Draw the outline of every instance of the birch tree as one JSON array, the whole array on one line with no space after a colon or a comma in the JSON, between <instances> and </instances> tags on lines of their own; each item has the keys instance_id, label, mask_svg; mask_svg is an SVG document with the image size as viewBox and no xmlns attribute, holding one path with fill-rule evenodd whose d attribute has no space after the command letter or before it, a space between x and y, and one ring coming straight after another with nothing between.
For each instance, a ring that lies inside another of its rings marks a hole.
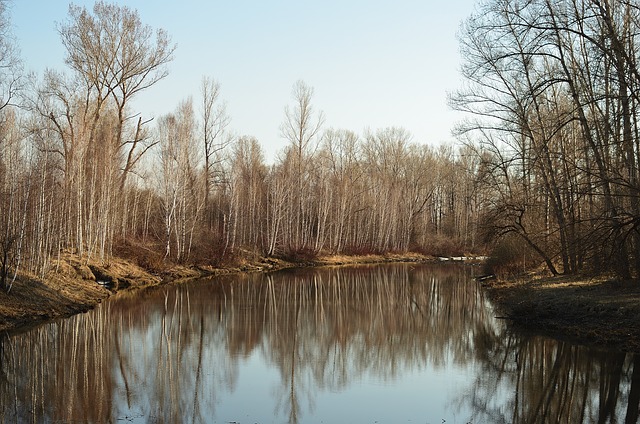
<instances>
[{"instance_id":1,"label":"birch tree","mask_svg":"<svg viewBox=\"0 0 640 424\"><path fill-rule=\"evenodd\" d=\"M50 121L59 141L57 150L64 160L65 214L69 220L67 227L68 243L81 254L91 255L97 251L101 257L109 256L117 217L125 219L127 208L119 200L128 198L124 194L127 176L153 144L143 128L146 121L139 117L136 124L130 122L134 117L129 108L131 99L166 76L167 72L166 64L171 60L174 49L165 30L155 31L141 22L137 12L125 6L97 2L91 11L73 4L69 8L68 20L57 27L66 53L65 61L72 73L71 77L51 71L46 72L36 109L41 117Z\"/></svg>"},{"instance_id":2,"label":"birch tree","mask_svg":"<svg viewBox=\"0 0 640 424\"><path fill-rule=\"evenodd\" d=\"M25 83L25 77L23 73L22 64L19 54L19 49L12 34L10 18L8 11L8 0L2 0L0 3L0 110L12 105L16 104L18 95L23 88Z\"/></svg>"},{"instance_id":3,"label":"birch tree","mask_svg":"<svg viewBox=\"0 0 640 424\"><path fill-rule=\"evenodd\" d=\"M7 280L11 271L16 273L21 257L24 234L24 222L26 211L25 196L30 190L30 182L20 175L28 171L22 162L21 145L22 138L18 124L18 118L13 107L17 104L17 98L23 88L24 78L22 71L22 65L18 52L18 48L12 34L7 1L0 1L0 197L0 288L10 289Z\"/></svg>"},{"instance_id":4,"label":"birch tree","mask_svg":"<svg viewBox=\"0 0 640 424\"><path fill-rule=\"evenodd\" d=\"M265 215L267 189L265 180L267 171L262 150L257 140L252 137L240 137L233 147L230 181L231 189L231 212L232 222L230 228L231 233L232 247L239 246L251 249L257 249L263 253L267 250L265 237L266 213Z\"/></svg>"},{"instance_id":5,"label":"birch tree","mask_svg":"<svg viewBox=\"0 0 640 424\"><path fill-rule=\"evenodd\" d=\"M221 154L224 149L231 144L231 136L226 132L230 122L230 118L227 113L226 106L220 99L220 83L209 77L203 77L201 85L201 93L202 103L201 108L202 134L204 157L205 183L205 204L207 208L211 209L210 200L210 196L214 185L221 182L221 177L216 167L222 161ZM209 225L213 225L213 213L210 209L207 213L208 217Z\"/></svg>"},{"instance_id":6,"label":"birch tree","mask_svg":"<svg viewBox=\"0 0 640 424\"><path fill-rule=\"evenodd\" d=\"M162 29L154 30L149 26L142 23L137 12L127 7L99 1L95 3L91 13L84 7L69 5L69 21L59 26L59 33L67 54L65 62L84 83L86 90L91 93L96 104L93 114L93 120L99 120L103 103L110 99L114 101L117 116L116 145L122 152L125 158L120 175L120 186L123 188L127 175L150 146L144 144L145 139L140 133L143 122L140 117L134 131L129 138L125 134L125 122L132 118L127 109L130 102L137 94L153 85L168 75L167 65L171 60L175 49L166 31Z\"/></svg>"},{"instance_id":7,"label":"birch tree","mask_svg":"<svg viewBox=\"0 0 640 424\"><path fill-rule=\"evenodd\" d=\"M198 224L202 219L202 213L204 205L204 180L201 176L197 142L195 118L192 100L188 100L181 103L174 114L170 114L161 118L158 127L158 137L160 145L160 161L161 165L159 179L164 226L165 258L170 258L180 262L188 260Z\"/></svg>"},{"instance_id":8,"label":"birch tree","mask_svg":"<svg viewBox=\"0 0 640 424\"><path fill-rule=\"evenodd\" d=\"M280 128L282 137L289 142L288 162L292 172L290 186L293 190L289 197L292 218L289 236L290 246L293 250L308 248L306 236L309 235L310 213L306 203L309 199L304 195L309 193L306 174L310 159L308 155L312 153L314 143L318 141L318 137L324 121L324 112L315 112L312 102L313 89L304 82L300 80L294 84L292 91L293 105L285 107L285 119Z\"/></svg>"}]
</instances>

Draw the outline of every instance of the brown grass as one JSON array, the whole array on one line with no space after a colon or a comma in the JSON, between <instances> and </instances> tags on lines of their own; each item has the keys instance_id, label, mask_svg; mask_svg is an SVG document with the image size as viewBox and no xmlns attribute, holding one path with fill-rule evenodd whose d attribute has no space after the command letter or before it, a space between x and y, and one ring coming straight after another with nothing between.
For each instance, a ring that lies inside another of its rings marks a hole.
<instances>
[{"instance_id":1,"label":"brown grass","mask_svg":"<svg viewBox=\"0 0 640 424\"><path fill-rule=\"evenodd\" d=\"M46 320L67 316L90 309L110 295L109 291L95 283L80 279L52 279L40 280L33 278L24 277L15 283L9 295L4 291L0 291L0 330L25 326Z\"/></svg>"},{"instance_id":2,"label":"brown grass","mask_svg":"<svg viewBox=\"0 0 640 424\"><path fill-rule=\"evenodd\" d=\"M15 282L10 292L0 291L0 330L5 330L26 327L60 317L65 317L91 309L109 296L114 292L96 282L96 274L101 275L97 279L108 278L114 289L129 287L141 287L159 283L161 279L148 273L126 260L114 260L104 263L97 261L89 261L66 253L56 263L53 269L42 279L29 275L21 275Z\"/></svg>"},{"instance_id":3,"label":"brown grass","mask_svg":"<svg viewBox=\"0 0 640 424\"><path fill-rule=\"evenodd\" d=\"M417 253L407 252L405 253L373 254L360 255L356 256L334 254L326 254L318 256L315 261L318 265L338 265L361 264L375 263L396 262L411 262L432 261L433 257Z\"/></svg>"}]
</instances>

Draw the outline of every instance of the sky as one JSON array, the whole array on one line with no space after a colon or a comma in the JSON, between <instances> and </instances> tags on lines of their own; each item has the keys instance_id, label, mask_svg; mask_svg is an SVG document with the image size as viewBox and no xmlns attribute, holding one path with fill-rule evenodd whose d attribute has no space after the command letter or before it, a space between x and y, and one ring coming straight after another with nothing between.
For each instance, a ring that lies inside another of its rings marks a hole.
<instances>
[{"instance_id":1,"label":"sky","mask_svg":"<svg viewBox=\"0 0 640 424\"><path fill-rule=\"evenodd\" d=\"M167 30L177 49L169 66L169 76L138 95L133 104L134 109L146 118L157 117L174 111L180 102L191 96L198 106L202 77L207 76L217 80L231 120L230 128L235 134L257 137L269 161L287 145L279 130L284 118L284 107L292 102L292 86L301 79L314 90L313 107L325 114L325 128L347 129L359 133L394 126L405 128L413 135L413 142L437 145L455 141L450 131L462 117L447 106L447 94L461 87L459 45L457 37L461 22L473 12L476 0L329 0L312 2L299 0L188 0L176 1L154 0L113 0L137 10L144 25ZM56 26L67 21L69 1L59 0L12 0L10 7L11 22L26 70L41 74L46 68L65 70L64 51ZM75 0L74 4L92 8L94 1Z\"/></svg>"}]
</instances>

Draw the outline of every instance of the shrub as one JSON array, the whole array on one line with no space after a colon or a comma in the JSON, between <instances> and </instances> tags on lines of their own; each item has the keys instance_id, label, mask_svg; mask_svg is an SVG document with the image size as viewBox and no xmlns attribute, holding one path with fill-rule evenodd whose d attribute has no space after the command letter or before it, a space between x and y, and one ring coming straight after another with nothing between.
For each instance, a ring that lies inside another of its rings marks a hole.
<instances>
[{"instance_id":1,"label":"shrub","mask_svg":"<svg viewBox=\"0 0 640 424\"><path fill-rule=\"evenodd\" d=\"M436 256L448 257L455 256L462 256L464 253L464 248L458 239L444 235L433 235L420 250L420 252Z\"/></svg>"},{"instance_id":2,"label":"shrub","mask_svg":"<svg viewBox=\"0 0 640 424\"><path fill-rule=\"evenodd\" d=\"M308 248L288 248L280 255L282 259L291 262L306 262L315 260L318 256L318 252L312 249Z\"/></svg>"},{"instance_id":3,"label":"shrub","mask_svg":"<svg viewBox=\"0 0 640 424\"><path fill-rule=\"evenodd\" d=\"M527 265L527 258L529 255L528 249L521 240L519 240L514 237L503 237L496 243L484 265L484 272L487 274L493 274L502 277L507 277L522 273L525 269Z\"/></svg>"},{"instance_id":4,"label":"shrub","mask_svg":"<svg viewBox=\"0 0 640 424\"><path fill-rule=\"evenodd\" d=\"M189 264L203 266L220 267L224 265L234 265L237 260L235 252L229 248L225 240L212 232L205 232L193 242L190 255L188 259Z\"/></svg>"},{"instance_id":5,"label":"shrub","mask_svg":"<svg viewBox=\"0 0 640 424\"><path fill-rule=\"evenodd\" d=\"M113 248L113 255L117 257L123 258L128 260L140 267L152 273L158 273L166 270L167 268L164 258L162 246L158 243L143 242L131 239L123 239L115 241Z\"/></svg>"}]
</instances>

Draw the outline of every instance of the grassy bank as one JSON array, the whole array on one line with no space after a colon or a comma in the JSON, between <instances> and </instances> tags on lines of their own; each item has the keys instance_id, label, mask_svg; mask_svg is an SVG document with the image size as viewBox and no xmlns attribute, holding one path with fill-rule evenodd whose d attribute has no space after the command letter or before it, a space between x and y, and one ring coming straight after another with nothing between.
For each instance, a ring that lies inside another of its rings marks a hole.
<instances>
[{"instance_id":1,"label":"grassy bank","mask_svg":"<svg viewBox=\"0 0 640 424\"><path fill-rule=\"evenodd\" d=\"M547 335L584 344L607 347L629 352L640 352L640 282L621 282L614 279L558 276L556 277L532 278L510 281L491 280L483 283L499 309L499 314L520 328L534 333Z\"/></svg>"},{"instance_id":2,"label":"grassy bank","mask_svg":"<svg viewBox=\"0 0 640 424\"><path fill-rule=\"evenodd\" d=\"M56 261L51 271L43 278L22 274L13 284L9 293L0 289L0 330L4 331L36 325L42 322L62 317L66 317L89 310L119 290L161 284L162 276L154 275L125 260L115 259L107 265L94 261L87 261L71 255L65 255Z\"/></svg>"}]
</instances>

